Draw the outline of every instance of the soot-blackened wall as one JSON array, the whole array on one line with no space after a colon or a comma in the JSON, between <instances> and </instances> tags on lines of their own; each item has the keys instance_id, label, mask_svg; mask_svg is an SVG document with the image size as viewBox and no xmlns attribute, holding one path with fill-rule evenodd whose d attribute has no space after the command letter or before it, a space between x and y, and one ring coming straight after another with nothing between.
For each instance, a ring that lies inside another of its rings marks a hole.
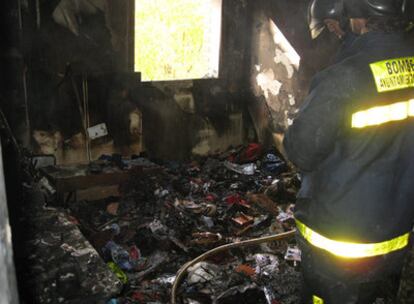
<instances>
[{"instance_id":1,"label":"soot-blackened wall","mask_svg":"<svg viewBox=\"0 0 414 304\"><path fill-rule=\"evenodd\" d=\"M60 163L80 162L87 160L82 110L84 99L89 101L89 126L104 122L108 125L109 136L92 141L92 159L103 153L119 152L126 155L140 152L145 148L152 156L172 159L188 158L192 153L203 154L245 142L251 122L245 110L248 88L247 84L249 60L247 50L250 46L249 4L244 0L223 0L223 15L220 75L219 79L207 79L179 82L140 84L136 77L130 73L132 47L132 21L131 10L134 1L88 0L76 26L62 26L52 17L56 7L62 0L41 1L19 1L20 7L13 7L12 0L7 0L5 5L7 9L1 12L14 24L7 27L9 37L16 38L1 54L15 54L16 61L7 67L6 75L11 74L15 83L6 87L14 89L2 90L3 107L17 137L23 144L31 146L36 152L56 155ZM18 29L18 20L12 16L22 13L22 30ZM65 15L63 20L72 18Z\"/></svg>"}]
</instances>

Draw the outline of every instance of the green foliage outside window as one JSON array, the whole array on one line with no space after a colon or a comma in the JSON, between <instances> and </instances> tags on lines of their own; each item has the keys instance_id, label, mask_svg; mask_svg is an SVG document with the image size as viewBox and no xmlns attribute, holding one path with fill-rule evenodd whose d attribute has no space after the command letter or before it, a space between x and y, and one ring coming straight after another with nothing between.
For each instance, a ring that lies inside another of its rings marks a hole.
<instances>
[{"instance_id":1,"label":"green foliage outside window","mask_svg":"<svg viewBox=\"0 0 414 304\"><path fill-rule=\"evenodd\" d=\"M211 60L211 55L214 51L219 52L211 44L211 35L217 35L211 27L213 20L211 0L136 0L135 7L135 71L142 72L142 81L192 79L212 77L216 77L218 73L217 68Z\"/></svg>"}]
</instances>

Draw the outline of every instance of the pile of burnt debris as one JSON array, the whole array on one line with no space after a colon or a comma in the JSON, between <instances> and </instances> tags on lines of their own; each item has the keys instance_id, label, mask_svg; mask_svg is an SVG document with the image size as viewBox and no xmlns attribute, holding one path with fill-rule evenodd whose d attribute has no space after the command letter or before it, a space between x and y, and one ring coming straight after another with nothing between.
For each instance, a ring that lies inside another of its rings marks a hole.
<instances>
[{"instance_id":1,"label":"pile of burnt debris","mask_svg":"<svg viewBox=\"0 0 414 304\"><path fill-rule=\"evenodd\" d=\"M85 266L63 273L64 269L56 272L64 279L69 280L78 293L83 282L74 283L81 272L93 273L97 267L96 256L91 250L96 250L105 269L96 279L96 286L89 284L96 296L97 289L107 297L103 303L169 303L171 299L171 288L177 277L177 272L182 266L202 254L221 245L274 235L294 230L293 210L296 193L300 185L300 176L292 170L274 149L264 150L259 144L250 144L224 153L195 159L189 163L177 162L163 162L146 158L139 161L141 165L131 168L130 177L118 187L120 195L96 201L80 201L70 204L67 210L53 209L56 219L60 219L63 228L76 226L87 239L82 246L65 241L61 234L50 232L49 241L40 234L32 241L47 249L52 242L62 254L79 259L86 255ZM275 304L300 303L300 253L293 237L283 241L260 243L246 247L237 247L212 255L188 268L183 279L177 286L177 303L259 303ZM58 289L60 285L67 289L70 285L57 281L49 287L44 286L40 293L49 292L48 296L37 297L41 303L82 303L74 300L70 302ZM45 251L32 249L31 253L38 252L47 260ZM53 288L60 298L49 293ZM57 221L48 223L49 228ZM64 213L68 219L63 220ZM90 299L88 303L96 303Z\"/></svg>"}]
</instances>

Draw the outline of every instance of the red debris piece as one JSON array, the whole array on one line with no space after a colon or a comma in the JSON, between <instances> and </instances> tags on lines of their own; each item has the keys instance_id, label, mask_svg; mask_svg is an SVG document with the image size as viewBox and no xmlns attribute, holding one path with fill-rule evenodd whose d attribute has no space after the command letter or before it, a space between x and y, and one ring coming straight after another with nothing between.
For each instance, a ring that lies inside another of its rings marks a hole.
<instances>
[{"instance_id":1,"label":"red debris piece","mask_svg":"<svg viewBox=\"0 0 414 304\"><path fill-rule=\"evenodd\" d=\"M235 270L237 273L241 273L246 275L250 277L251 277L255 276L256 272L254 268L248 265L245 265L244 264L237 266Z\"/></svg>"},{"instance_id":2,"label":"red debris piece","mask_svg":"<svg viewBox=\"0 0 414 304\"><path fill-rule=\"evenodd\" d=\"M227 159L229 161L235 163L241 164L246 163L253 162L257 161L261 157L263 150L263 146L257 143L251 143L246 147L241 150L237 151L236 151L230 155Z\"/></svg>"},{"instance_id":3,"label":"red debris piece","mask_svg":"<svg viewBox=\"0 0 414 304\"><path fill-rule=\"evenodd\" d=\"M138 301L144 303L145 303L145 297L142 293L138 292L133 292L131 296L132 299L136 301Z\"/></svg>"},{"instance_id":4,"label":"red debris piece","mask_svg":"<svg viewBox=\"0 0 414 304\"><path fill-rule=\"evenodd\" d=\"M260 144L254 143L250 143L247 148L241 152L241 153L238 160L240 162L251 162L255 161L259 159L262 153L262 147Z\"/></svg>"},{"instance_id":5,"label":"red debris piece","mask_svg":"<svg viewBox=\"0 0 414 304\"><path fill-rule=\"evenodd\" d=\"M76 225L80 225L80 223L77 218L74 217L70 215L69 214L68 219L71 223Z\"/></svg>"},{"instance_id":6,"label":"red debris piece","mask_svg":"<svg viewBox=\"0 0 414 304\"><path fill-rule=\"evenodd\" d=\"M247 201L242 198L239 194L234 194L225 198L225 201L230 205L240 205L244 206L248 208L250 208L250 206L247 202Z\"/></svg>"},{"instance_id":7,"label":"red debris piece","mask_svg":"<svg viewBox=\"0 0 414 304\"><path fill-rule=\"evenodd\" d=\"M206 196L206 200L210 202L214 202L216 200L216 196L212 195L214 194L210 194Z\"/></svg>"},{"instance_id":8,"label":"red debris piece","mask_svg":"<svg viewBox=\"0 0 414 304\"><path fill-rule=\"evenodd\" d=\"M254 222L254 218L243 213L240 213L240 215L234 218L232 218L232 221L241 226L249 225L250 224Z\"/></svg>"},{"instance_id":9,"label":"red debris piece","mask_svg":"<svg viewBox=\"0 0 414 304\"><path fill-rule=\"evenodd\" d=\"M130 258L132 261L136 261L140 260L142 256L140 250L134 245L130 247L129 252Z\"/></svg>"}]
</instances>

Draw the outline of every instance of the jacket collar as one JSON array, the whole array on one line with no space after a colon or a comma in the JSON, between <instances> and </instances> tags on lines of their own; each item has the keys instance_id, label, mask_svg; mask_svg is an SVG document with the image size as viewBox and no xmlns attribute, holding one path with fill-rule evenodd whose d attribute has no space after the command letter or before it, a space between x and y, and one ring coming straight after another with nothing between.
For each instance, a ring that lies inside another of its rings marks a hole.
<instances>
[{"instance_id":1,"label":"jacket collar","mask_svg":"<svg viewBox=\"0 0 414 304\"><path fill-rule=\"evenodd\" d=\"M375 31L371 31L362 35L355 39L355 40L350 47L348 55L352 56L362 51L373 49L377 49L390 46L390 44L397 43L402 43L404 35L402 32L393 32L391 33Z\"/></svg>"}]
</instances>

